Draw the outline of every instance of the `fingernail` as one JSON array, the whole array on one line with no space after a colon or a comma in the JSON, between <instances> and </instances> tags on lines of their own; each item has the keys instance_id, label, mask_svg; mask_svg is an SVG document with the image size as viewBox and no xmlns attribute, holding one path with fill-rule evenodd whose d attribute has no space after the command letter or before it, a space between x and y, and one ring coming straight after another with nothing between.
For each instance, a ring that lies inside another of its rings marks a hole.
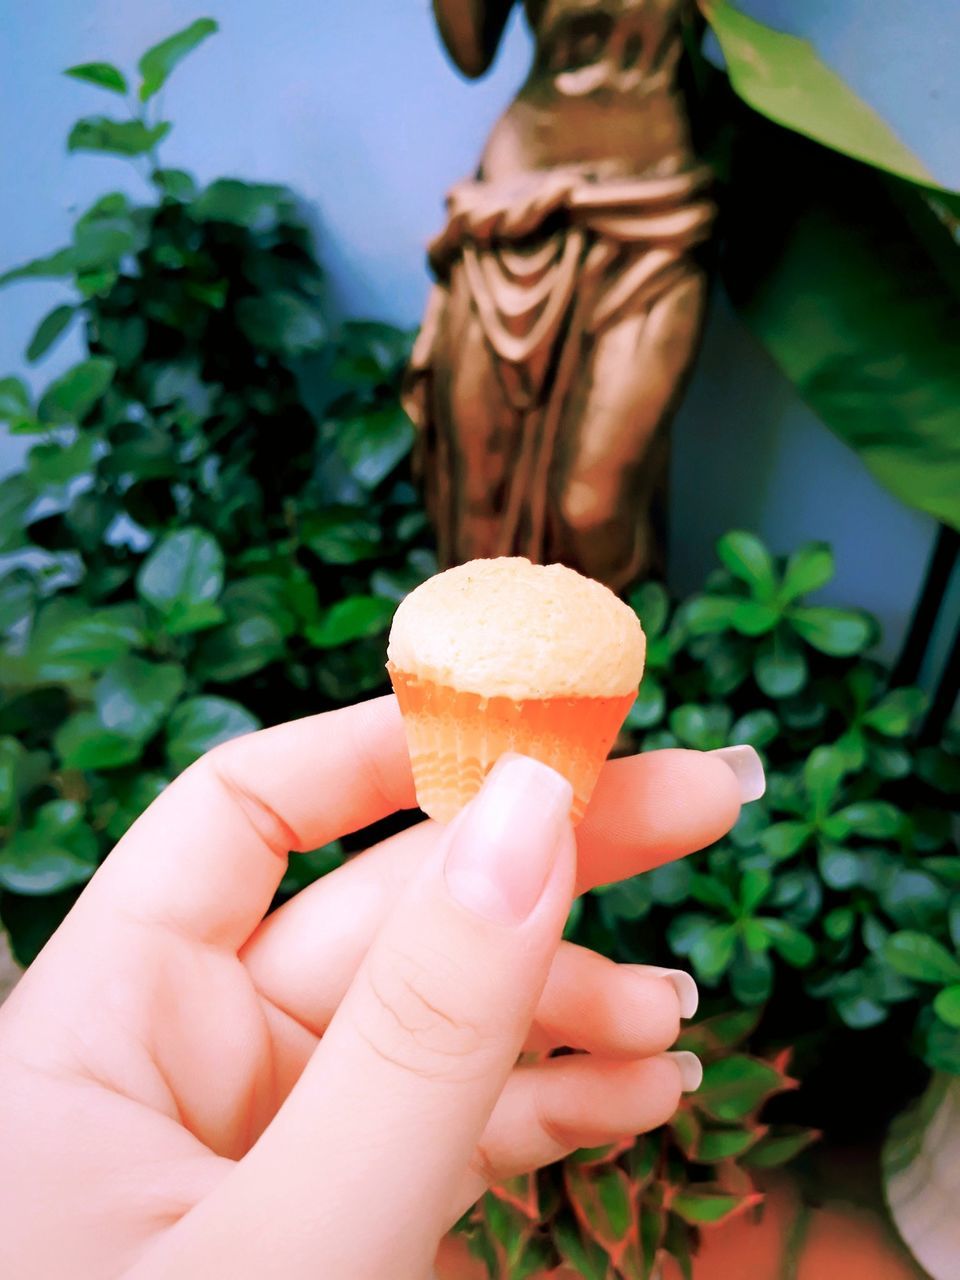
<instances>
[{"instance_id":1,"label":"fingernail","mask_svg":"<svg viewBox=\"0 0 960 1280\"><path fill-rule=\"evenodd\" d=\"M715 750L708 753L722 760L732 771L738 782L742 803L749 803L762 797L766 788L765 774L761 760L756 750L750 745L736 745Z\"/></svg>"},{"instance_id":2,"label":"fingernail","mask_svg":"<svg viewBox=\"0 0 960 1280\"><path fill-rule=\"evenodd\" d=\"M667 979L675 989L678 999L681 1019L692 1019L696 1013L699 1005L699 992L697 984L692 975L682 970L650 966L647 971Z\"/></svg>"},{"instance_id":3,"label":"fingernail","mask_svg":"<svg viewBox=\"0 0 960 1280\"><path fill-rule=\"evenodd\" d=\"M700 1060L695 1053L687 1051L671 1051L664 1055L673 1061L679 1072L683 1093L691 1093L699 1089L703 1079L703 1068Z\"/></svg>"},{"instance_id":4,"label":"fingernail","mask_svg":"<svg viewBox=\"0 0 960 1280\"><path fill-rule=\"evenodd\" d=\"M495 923L517 925L527 919L539 900L551 870L562 831L568 823L574 793L569 782L549 767L528 757L510 754L500 759L454 829L445 865L446 882L452 895L462 906Z\"/></svg>"}]
</instances>

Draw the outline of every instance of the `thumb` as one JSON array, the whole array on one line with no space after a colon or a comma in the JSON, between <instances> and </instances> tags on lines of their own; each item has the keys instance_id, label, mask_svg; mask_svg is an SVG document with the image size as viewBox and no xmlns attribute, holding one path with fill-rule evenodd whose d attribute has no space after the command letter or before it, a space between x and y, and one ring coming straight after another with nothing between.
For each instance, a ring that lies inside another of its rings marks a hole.
<instances>
[{"instance_id":1,"label":"thumb","mask_svg":"<svg viewBox=\"0 0 960 1280\"><path fill-rule=\"evenodd\" d=\"M428 1274L472 1154L522 1047L562 933L575 885L575 844L569 818L573 789L558 773L527 757L509 756L499 761L476 798L456 819L387 918L311 1060L277 1116L244 1160L192 1214L195 1242L217 1238L219 1275L228 1249L234 1275L281 1275L292 1280L318 1274L362 1280L420 1280ZM183 1221L176 1230L192 1263L206 1261L186 1243Z\"/></svg>"}]
</instances>

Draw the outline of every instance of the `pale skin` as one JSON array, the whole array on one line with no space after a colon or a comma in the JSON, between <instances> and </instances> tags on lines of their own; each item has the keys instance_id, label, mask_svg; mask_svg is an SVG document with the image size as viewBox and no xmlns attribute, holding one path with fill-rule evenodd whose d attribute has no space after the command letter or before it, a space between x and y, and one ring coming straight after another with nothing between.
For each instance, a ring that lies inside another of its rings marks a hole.
<instances>
[{"instance_id":1,"label":"pale skin","mask_svg":"<svg viewBox=\"0 0 960 1280\"><path fill-rule=\"evenodd\" d=\"M392 697L249 735L218 748L182 774L120 842L0 1013L0 1274L27 1280L230 1276L426 1280L441 1236L491 1182L552 1162L571 1150L644 1131L665 1121L677 1107L682 1082L676 1062L663 1054L676 1040L681 1014L675 987L657 972L613 963L560 940L574 892L635 873L708 844L731 827L740 808L737 780L722 761L690 751L659 752L607 765L576 840L566 818L570 790L549 770L518 758L507 764L449 829L426 822L366 852L264 919L292 850L313 848L416 803L402 726ZM563 1045L584 1051L576 1055L517 1065L521 1050Z\"/></svg>"}]
</instances>

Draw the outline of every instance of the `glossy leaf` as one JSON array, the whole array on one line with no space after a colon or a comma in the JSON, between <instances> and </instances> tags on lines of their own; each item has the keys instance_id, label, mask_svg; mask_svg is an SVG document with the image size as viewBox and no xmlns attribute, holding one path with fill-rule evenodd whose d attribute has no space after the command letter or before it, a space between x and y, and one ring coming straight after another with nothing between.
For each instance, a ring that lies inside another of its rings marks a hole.
<instances>
[{"instance_id":1,"label":"glossy leaf","mask_svg":"<svg viewBox=\"0 0 960 1280\"><path fill-rule=\"evenodd\" d=\"M960 984L955 984L940 991L934 1001L933 1008L938 1018L949 1026L960 1029Z\"/></svg>"},{"instance_id":2,"label":"glossy leaf","mask_svg":"<svg viewBox=\"0 0 960 1280\"><path fill-rule=\"evenodd\" d=\"M148 49L139 60L138 66L142 79L139 91L140 102L146 102L161 89L179 62L211 35L219 30L218 23L211 18L200 18L185 28Z\"/></svg>"},{"instance_id":3,"label":"glossy leaf","mask_svg":"<svg viewBox=\"0 0 960 1280\"><path fill-rule=\"evenodd\" d=\"M780 1167L792 1161L801 1152L818 1139L819 1135L814 1129L790 1129L778 1127L775 1131L766 1135L746 1153L743 1163L750 1167L761 1168L773 1168Z\"/></svg>"},{"instance_id":4,"label":"glossy leaf","mask_svg":"<svg viewBox=\"0 0 960 1280\"><path fill-rule=\"evenodd\" d=\"M174 711L167 726L167 754L173 768L179 772L205 752L226 741L259 728L260 723L256 716L234 701L214 696L200 696L183 701Z\"/></svg>"},{"instance_id":5,"label":"glossy leaf","mask_svg":"<svg viewBox=\"0 0 960 1280\"><path fill-rule=\"evenodd\" d=\"M876 839L887 839L895 837L902 829L904 821L904 814L892 804L882 801L862 801L847 806L837 812L836 817L846 824L847 828L860 836Z\"/></svg>"},{"instance_id":6,"label":"glossy leaf","mask_svg":"<svg viewBox=\"0 0 960 1280\"><path fill-rule=\"evenodd\" d=\"M213 607L222 590L224 581L224 558L222 550L213 536L199 528L186 528L169 534L160 541L141 566L136 581L139 596L164 615L166 629L172 634L183 634L210 626L223 617L222 610Z\"/></svg>"},{"instance_id":7,"label":"glossy leaf","mask_svg":"<svg viewBox=\"0 0 960 1280\"><path fill-rule=\"evenodd\" d=\"M83 151L104 153L132 157L150 153L167 135L172 127L169 123L161 122L151 127L139 120L115 120L100 115L79 120L72 128L67 141L67 149L71 152Z\"/></svg>"},{"instance_id":8,"label":"glossy leaf","mask_svg":"<svg viewBox=\"0 0 960 1280\"><path fill-rule=\"evenodd\" d=\"M735 192L723 270L728 292L747 323L816 414L861 457L874 476L901 500L956 528L960 526L960 366L955 357L960 314L955 245L918 194L883 185L873 173L813 148L801 146L779 131L744 153ZM824 652L857 652L867 641L851 632L842 649L832 645Z\"/></svg>"},{"instance_id":9,"label":"glossy leaf","mask_svg":"<svg viewBox=\"0 0 960 1280\"><path fill-rule=\"evenodd\" d=\"M614 1261L624 1246L633 1226L632 1200L629 1181L624 1171L619 1166L611 1165L589 1168L568 1162L564 1170L567 1193L583 1229L608 1252Z\"/></svg>"},{"instance_id":10,"label":"glossy leaf","mask_svg":"<svg viewBox=\"0 0 960 1280\"><path fill-rule=\"evenodd\" d=\"M904 931L891 935L884 949L884 960L899 973L916 981L927 983L948 984L960 984L960 963L944 946L928 935L912 931Z\"/></svg>"},{"instance_id":11,"label":"glossy leaf","mask_svg":"<svg viewBox=\"0 0 960 1280\"><path fill-rule=\"evenodd\" d=\"M772 556L760 539L749 531L735 530L721 536L716 545L717 556L732 574L747 584L758 600L769 601L776 592L777 576Z\"/></svg>"},{"instance_id":12,"label":"glossy leaf","mask_svg":"<svg viewBox=\"0 0 960 1280\"><path fill-rule=\"evenodd\" d=\"M735 744L748 744L760 749L769 745L779 734L779 724L773 712L764 708L746 713L734 723L730 731L730 741Z\"/></svg>"},{"instance_id":13,"label":"glossy leaf","mask_svg":"<svg viewBox=\"0 0 960 1280\"><path fill-rule=\"evenodd\" d=\"M727 1192L720 1188L694 1186L670 1199L670 1209L686 1222L695 1225L717 1225L761 1201L762 1197L758 1192L745 1197Z\"/></svg>"},{"instance_id":14,"label":"glossy leaf","mask_svg":"<svg viewBox=\"0 0 960 1280\"><path fill-rule=\"evenodd\" d=\"M734 926L722 924L713 924L706 929L693 945L689 953L691 962L699 978L708 983L713 983L728 969L733 959L737 935Z\"/></svg>"},{"instance_id":15,"label":"glossy leaf","mask_svg":"<svg viewBox=\"0 0 960 1280\"><path fill-rule=\"evenodd\" d=\"M816 957L816 946L811 938L785 920L773 918L765 918L762 922L764 929L780 956L792 967L801 968L809 967Z\"/></svg>"},{"instance_id":16,"label":"glossy leaf","mask_svg":"<svg viewBox=\"0 0 960 1280\"><path fill-rule=\"evenodd\" d=\"M51 383L39 402L38 415L41 421L51 424L66 423L80 423L103 395L112 382L116 367L112 360L102 357L92 357L75 365L64 374Z\"/></svg>"},{"instance_id":17,"label":"glossy leaf","mask_svg":"<svg viewBox=\"0 0 960 1280\"><path fill-rule=\"evenodd\" d=\"M840 847L826 846L818 851L818 866L823 882L832 888L840 890L852 888L861 882L862 862L859 853Z\"/></svg>"},{"instance_id":18,"label":"glossy leaf","mask_svg":"<svg viewBox=\"0 0 960 1280\"><path fill-rule=\"evenodd\" d=\"M892 737L902 737L912 731L926 708L928 700L923 690L916 688L902 688L891 691L863 715L863 723L877 732Z\"/></svg>"},{"instance_id":19,"label":"glossy leaf","mask_svg":"<svg viewBox=\"0 0 960 1280\"><path fill-rule=\"evenodd\" d=\"M32 260L27 263L9 270L0 276L0 287L24 279L62 278L71 275L75 265L73 247L60 250L52 254Z\"/></svg>"},{"instance_id":20,"label":"glossy leaf","mask_svg":"<svg viewBox=\"0 0 960 1280\"><path fill-rule=\"evenodd\" d=\"M0 480L0 554L15 550L24 545L26 541L25 532L26 516L35 499L35 491L24 474L11 474Z\"/></svg>"},{"instance_id":21,"label":"glossy leaf","mask_svg":"<svg viewBox=\"0 0 960 1280\"><path fill-rule=\"evenodd\" d=\"M780 591L780 597L788 602L820 589L833 578L835 571L835 563L833 553L828 544L820 542L806 544L791 554L788 558Z\"/></svg>"},{"instance_id":22,"label":"glossy leaf","mask_svg":"<svg viewBox=\"0 0 960 1280\"><path fill-rule=\"evenodd\" d=\"M768 633L778 624L780 613L773 605L751 600L732 600L729 604L729 615L730 625L741 634L752 637Z\"/></svg>"},{"instance_id":23,"label":"glossy leaf","mask_svg":"<svg viewBox=\"0 0 960 1280\"><path fill-rule=\"evenodd\" d=\"M373 489L384 480L410 452L414 438L414 429L406 413L398 406L387 406L358 417L350 418L337 429L337 447L352 475L366 488Z\"/></svg>"},{"instance_id":24,"label":"glossy leaf","mask_svg":"<svg viewBox=\"0 0 960 1280\"><path fill-rule=\"evenodd\" d=\"M771 698L780 699L794 696L804 688L808 677L808 667L806 658L801 648L784 627L780 627L766 639L757 653L753 668L755 678L760 689Z\"/></svg>"},{"instance_id":25,"label":"glossy leaf","mask_svg":"<svg viewBox=\"0 0 960 1280\"><path fill-rule=\"evenodd\" d=\"M49 313L41 320L29 342L26 352L27 361L33 362L39 359L50 350L70 325L76 313L76 308L62 304Z\"/></svg>"},{"instance_id":26,"label":"glossy leaf","mask_svg":"<svg viewBox=\"0 0 960 1280\"><path fill-rule=\"evenodd\" d=\"M128 87L126 80L121 71L111 64L104 62L91 62L76 65L65 70L64 74L73 78L122 95L127 93Z\"/></svg>"},{"instance_id":27,"label":"glossy leaf","mask_svg":"<svg viewBox=\"0 0 960 1280\"><path fill-rule=\"evenodd\" d=\"M268 352L274 352L291 358L301 356L322 346L327 336L327 327L317 303L288 292L279 291L244 299L238 305L236 314L239 326L254 345Z\"/></svg>"},{"instance_id":28,"label":"glossy leaf","mask_svg":"<svg viewBox=\"0 0 960 1280\"><path fill-rule=\"evenodd\" d=\"M224 222L254 230L265 230L274 225L280 212L290 200L289 192L281 186L247 183L234 179L221 179L209 185L190 206L190 214L196 220L202 222Z\"/></svg>"},{"instance_id":29,"label":"glossy leaf","mask_svg":"<svg viewBox=\"0 0 960 1280\"><path fill-rule=\"evenodd\" d=\"M697 1104L699 1108L717 1120L728 1123L740 1121L752 1113L774 1092L784 1087L784 1080L780 1073L769 1064L738 1053L705 1065L703 1082L697 1094Z\"/></svg>"},{"instance_id":30,"label":"glossy leaf","mask_svg":"<svg viewBox=\"0 0 960 1280\"><path fill-rule=\"evenodd\" d=\"M776 860L784 860L793 856L809 842L812 834L812 828L807 822L783 821L772 825L761 834L760 842L765 851Z\"/></svg>"},{"instance_id":31,"label":"glossy leaf","mask_svg":"<svg viewBox=\"0 0 960 1280\"><path fill-rule=\"evenodd\" d=\"M374 557L379 549L380 532L376 525L355 515L332 511L306 518L303 523L302 534L305 543L316 555L329 564L343 565L356 563Z\"/></svg>"},{"instance_id":32,"label":"glossy leaf","mask_svg":"<svg viewBox=\"0 0 960 1280\"><path fill-rule=\"evenodd\" d=\"M182 666L172 663L154 663L128 654L112 666L99 681L93 693L99 722L105 729L138 741L145 741L157 731L184 688L185 676Z\"/></svg>"},{"instance_id":33,"label":"glossy leaf","mask_svg":"<svg viewBox=\"0 0 960 1280\"><path fill-rule=\"evenodd\" d=\"M104 728L94 711L78 711L61 725L54 738L54 745L64 767L71 769L110 769L133 763L142 756L143 744L140 740Z\"/></svg>"},{"instance_id":34,"label":"glossy leaf","mask_svg":"<svg viewBox=\"0 0 960 1280\"><path fill-rule=\"evenodd\" d=\"M364 637L380 634L388 627L395 609L394 602L371 596L354 596L338 602L325 614L319 623L306 629L307 638L316 648L327 649L336 647Z\"/></svg>"},{"instance_id":35,"label":"glossy leaf","mask_svg":"<svg viewBox=\"0 0 960 1280\"><path fill-rule=\"evenodd\" d=\"M839 75L824 63L808 40L769 27L740 10L731 0L699 0L701 9L718 37L733 88L752 108L781 125L802 134L830 148L923 185L933 184L932 174L869 104L862 100Z\"/></svg>"},{"instance_id":36,"label":"glossy leaf","mask_svg":"<svg viewBox=\"0 0 960 1280\"><path fill-rule=\"evenodd\" d=\"M873 626L868 616L849 610L841 610L828 607L809 606L795 609L790 613L790 622L795 631L811 646L832 656L845 657L859 653L868 645L873 637Z\"/></svg>"},{"instance_id":37,"label":"glossy leaf","mask_svg":"<svg viewBox=\"0 0 960 1280\"><path fill-rule=\"evenodd\" d=\"M116 660L144 643L145 633L142 611L134 604L117 605L95 610L72 608L54 600L40 611L32 629L29 647L22 664L23 675L35 684L69 682L101 671Z\"/></svg>"},{"instance_id":38,"label":"glossy leaf","mask_svg":"<svg viewBox=\"0 0 960 1280\"><path fill-rule=\"evenodd\" d=\"M661 583L653 582L646 582L633 591L629 598L629 603L639 617L649 643L651 639L660 635L664 630L669 616L670 604L668 593Z\"/></svg>"}]
</instances>

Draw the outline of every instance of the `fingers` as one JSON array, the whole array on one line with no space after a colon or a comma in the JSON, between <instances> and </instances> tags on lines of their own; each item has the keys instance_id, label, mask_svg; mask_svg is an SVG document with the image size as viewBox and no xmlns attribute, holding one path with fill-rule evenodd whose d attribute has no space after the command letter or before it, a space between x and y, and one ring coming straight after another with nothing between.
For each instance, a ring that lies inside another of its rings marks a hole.
<instances>
[{"instance_id":1,"label":"fingers","mask_svg":"<svg viewBox=\"0 0 960 1280\"><path fill-rule=\"evenodd\" d=\"M571 1055L516 1068L504 1090L482 1138L453 1212L458 1216L491 1185L557 1161L576 1149L600 1146L642 1133L667 1122L677 1109L684 1087L696 1087L698 1068L693 1055L663 1056L633 1062L610 1062L583 1055Z\"/></svg>"},{"instance_id":2,"label":"fingers","mask_svg":"<svg viewBox=\"0 0 960 1280\"><path fill-rule=\"evenodd\" d=\"M578 891L620 880L707 846L729 831L739 817L741 792L737 777L729 766L712 753L670 749L608 762L602 771L591 803L579 829Z\"/></svg>"},{"instance_id":3,"label":"fingers","mask_svg":"<svg viewBox=\"0 0 960 1280\"><path fill-rule=\"evenodd\" d=\"M265 997L320 1034L332 1016L378 928L403 888L443 837L444 828L426 822L380 845L305 890L262 923L242 953L253 980ZM722 761L695 751L671 750L610 762L605 768L589 811L578 829L578 889L617 879L622 879L698 849L725 833L735 823L740 807L737 778Z\"/></svg>"},{"instance_id":4,"label":"fingers","mask_svg":"<svg viewBox=\"0 0 960 1280\"><path fill-rule=\"evenodd\" d=\"M217 945L240 947L263 917L284 873L288 850L309 850L416 802L402 725L395 699L386 697L241 737L209 752L180 776L136 822L93 879L81 902L82 911L119 910Z\"/></svg>"},{"instance_id":5,"label":"fingers","mask_svg":"<svg viewBox=\"0 0 960 1280\"><path fill-rule=\"evenodd\" d=\"M449 829L384 922L329 1027L286 1102L257 1144L213 1194L173 1229L162 1274L231 1273L242 1262L245 1274L315 1275L318 1257L329 1275L418 1277L428 1272L440 1235L450 1224L450 1203L523 1044L560 938L574 888L575 850L569 814L573 794L569 784L541 763L516 757L497 766L476 798Z\"/></svg>"},{"instance_id":6,"label":"fingers","mask_svg":"<svg viewBox=\"0 0 960 1280\"><path fill-rule=\"evenodd\" d=\"M536 1011L533 1036L527 1041L527 1048L546 1049L564 1047L582 1050L609 1059L647 1057L667 1050L678 1038L681 1018L691 1018L697 1009L698 995L695 981L684 972L637 965L620 965L585 948L564 943L555 955L547 982Z\"/></svg>"}]
</instances>

